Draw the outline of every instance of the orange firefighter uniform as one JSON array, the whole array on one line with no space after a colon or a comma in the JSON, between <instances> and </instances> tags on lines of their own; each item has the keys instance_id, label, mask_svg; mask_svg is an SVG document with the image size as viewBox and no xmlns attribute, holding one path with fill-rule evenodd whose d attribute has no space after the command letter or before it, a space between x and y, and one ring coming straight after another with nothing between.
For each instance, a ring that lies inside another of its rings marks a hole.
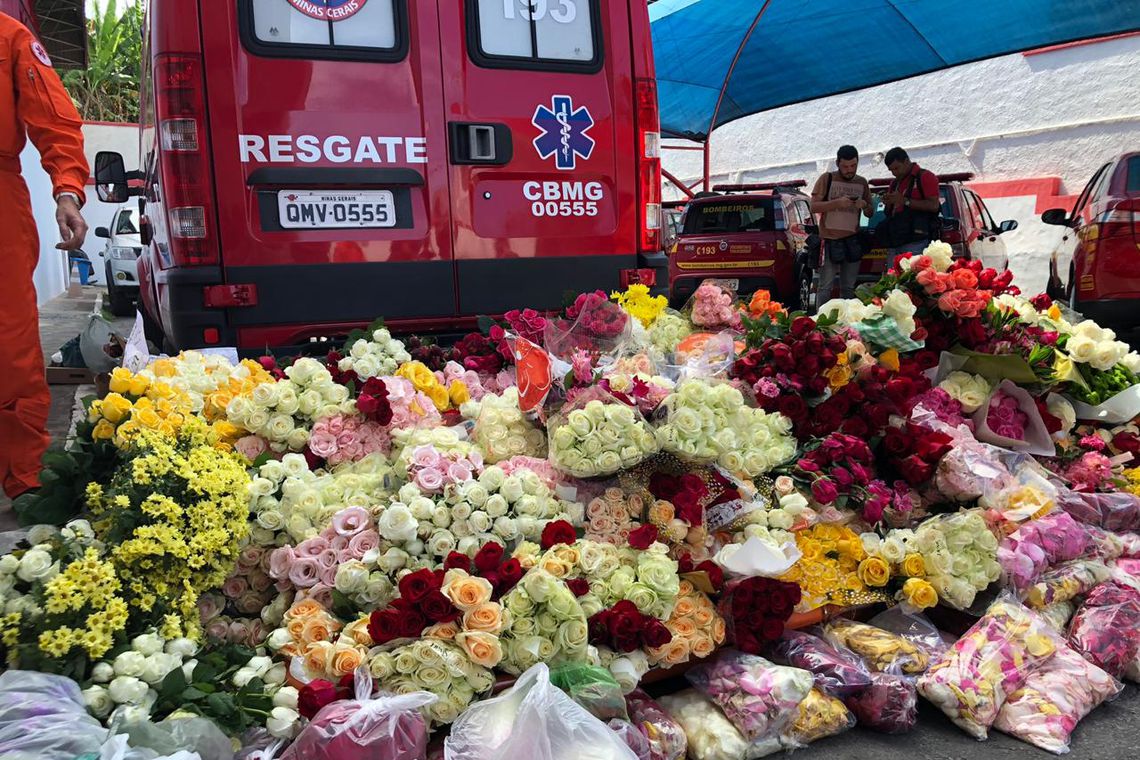
<instances>
[{"instance_id":1,"label":"orange firefighter uniform","mask_svg":"<svg viewBox=\"0 0 1140 760\"><path fill-rule=\"evenodd\" d=\"M81 119L41 44L23 24L0 12L0 265L7 271L0 278L0 484L11 498L38 485L39 462L50 441L46 429L50 402L39 338L37 300L32 278L39 256L39 241L27 187L20 174L20 155L28 136L42 155L42 165L52 179L55 198L64 193L74 194L82 207L89 168L83 149Z\"/></svg>"}]
</instances>

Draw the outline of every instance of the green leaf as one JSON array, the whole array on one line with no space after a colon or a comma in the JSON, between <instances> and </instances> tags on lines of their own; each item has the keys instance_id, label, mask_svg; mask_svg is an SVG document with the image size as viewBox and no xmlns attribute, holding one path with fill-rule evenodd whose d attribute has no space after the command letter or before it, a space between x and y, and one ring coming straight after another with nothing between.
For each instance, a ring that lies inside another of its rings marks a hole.
<instances>
[{"instance_id":1,"label":"green leaf","mask_svg":"<svg viewBox=\"0 0 1140 760\"><path fill-rule=\"evenodd\" d=\"M269 450L261 454L253 461L252 466L253 469L259 468L268 462L271 458Z\"/></svg>"},{"instance_id":2,"label":"green leaf","mask_svg":"<svg viewBox=\"0 0 1140 760\"><path fill-rule=\"evenodd\" d=\"M208 696L206 703L212 714L222 718L226 718L234 715L237 710L233 697L229 694L223 693L216 693Z\"/></svg>"},{"instance_id":3,"label":"green leaf","mask_svg":"<svg viewBox=\"0 0 1140 760\"><path fill-rule=\"evenodd\" d=\"M160 698L167 700L172 700L178 695L184 692L188 687L188 683L182 668L175 668L164 678L159 691Z\"/></svg>"},{"instance_id":4,"label":"green leaf","mask_svg":"<svg viewBox=\"0 0 1140 760\"><path fill-rule=\"evenodd\" d=\"M192 686L205 694L212 694L216 692L217 688L214 684L202 682L194 682L196 683ZM196 674L197 669L196 667L195 672Z\"/></svg>"},{"instance_id":5,"label":"green leaf","mask_svg":"<svg viewBox=\"0 0 1140 760\"><path fill-rule=\"evenodd\" d=\"M491 327L495 325L495 320L488 316L484 315L480 315L477 319L477 326L479 331L485 335L489 335Z\"/></svg>"},{"instance_id":6,"label":"green leaf","mask_svg":"<svg viewBox=\"0 0 1140 760\"><path fill-rule=\"evenodd\" d=\"M350 619L355 618L357 614L355 606L348 597L338 590L332 589L333 608L333 612L340 617L346 619Z\"/></svg>"},{"instance_id":7,"label":"green leaf","mask_svg":"<svg viewBox=\"0 0 1140 760\"><path fill-rule=\"evenodd\" d=\"M187 702L201 700L207 696L207 692L201 690L201 689L194 686L190 686L183 691L181 695L182 700L187 701Z\"/></svg>"}]
</instances>

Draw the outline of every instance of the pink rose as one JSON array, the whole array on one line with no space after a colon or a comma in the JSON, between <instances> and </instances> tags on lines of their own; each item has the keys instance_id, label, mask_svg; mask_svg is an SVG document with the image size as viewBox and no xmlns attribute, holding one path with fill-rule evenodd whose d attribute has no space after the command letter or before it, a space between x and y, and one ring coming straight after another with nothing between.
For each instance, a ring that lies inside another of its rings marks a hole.
<instances>
[{"instance_id":1,"label":"pink rose","mask_svg":"<svg viewBox=\"0 0 1140 760\"><path fill-rule=\"evenodd\" d=\"M467 459L474 467L474 469L483 469L484 463L482 452L478 450L473 450L468 454Z\"/></svg>"},{"instance_id":2,"label":"pink rose","mask_svg":"<svg viewBox=\"0 0 1140 760\"><path fill-rule=\"evenodd\" d=\"M253 647L260 646L266 639L268 632L265 625L261 619L254 618L247 623L248 633L246 641L247 645Z\"/></svg>"},{"instance_id":3,"label":"pink rose","mask_svg":"<svg viewBox=\"0 0 1140 760\"><path fill-rule=\"evenodd\" d=\"M239 556L238 561L239 566L247 570L252 569L258 566L261 560L263 550L260 546L252 545L242 550Z\"/></svg>"},{"instance_id":4,"label":"pink rose","mask_svg":"<svg viewBox=\"0 0 1140 760\"><path fill-rule=\"evenodd\" d=\"M329 433L314 430L309 439L308 445L310 450L317 456L326 459L332 456L337 450L337 439Z\"/></svg>"},{"instance_id":5,"label":"pink rose","mask_svg":"<svg viewBox=\"0 0 1140 760\"><path fill-rule=\"evenodd\" d=\"M337 566L338 560L337 552L330 547L315 559L319 567L323 569L334 568Z\"/></svg>"},{"instance_id":6,"label":"pink rose","mask_svg":"<svg viewBox=\"0 0 1140 760\"><path fill-rule=\"evenodd\" d=\"M247 435L237 440L234 445L234 449L250 461L255 461L263 454L267 451L267 446L266 441L259 436L253 435Z\"/></svg>"},{"instance_id":7,"label":"pink rose","mask_svg":"<svg viewBox=\"0 0 1140 760\"><path fill-rule=\"evenodd\" d=\"M248 583L242 576L232 576L225 581L222 587L223 594L231 600L235 600L248 590Z\"/></svg>"},{"instance_id":8,"label":"pink rose","mask_svg":"<svg viewBox=\"0 0 1140 760\"><path fill-rule=\"evenodd\" d=\"M316 601L327 609L331 609L333 606L332 587L323 583L318 583L306 592L306 597Z\"/></svg>"},{"instance_id":9,"label":"pink rose","mask_svg":"<svg viewBox=\"0 0 1140 760\"><path fill-rule=\"evenodd\" d=\"M343 535L336 535L330 542L330 548L339 554L345 550L349 545L350 537Z\"/></svg>"},{"instance_id":10,"label":"pink rose","mask_svg":"<svg viewBox=\"0 0 1140 760\"><path fill-rule=\"evenodd\" d=\"M218 641L227 641L228 637L230 622L227 618L219 617L211 621L206 627L206 636L210 639Z\"/></svg>"},{"instance_id":11,"label":"pink rose","mask_svg":"<svg viewBox=\"0 0 1140 760\"><path fill-rule=\"evenodd\" d=\"M299 557L316 557L326 550L330 548L328 540L320 536L311 537L300 543L296 548L296 555Z\"/></svg>"},{"instance_id":12,"label":"pink rose","mask_svg":"<svg viewBox=\"0 0 1140 760\"><path fill-rule=\"evenodd\" d=\"M275 579L280 580L288 577L290 568L296 558L296 555L293 548L289 546L283 546L272 551L269 555L269 575Z\"/></svg>"},{"instance_id":13,"label":"pink rose","mask_svg":"<svg viewBox=\"0 0 1140 760\"><path fill-rule=\"evenodd\" d=\"M335 581L338 565L334 564L323 568L320 575L320 582L325 585L332 587L335 587Z\"/></svg>"},{"instance_id":14,"label":"pink rose","mask_svg":"<svg viewBox=\"0 0 1140 760\"><path fill-rule=\"evenodd\" d=\"M379 547L380 539L378 532L374 530L364 530L350 538L348 550L351 556L358 559L363 557L369 551Z\"/></svg>"},{"instance_id":15,"label":"pink rose","mask_svg":"<svg viewBox=\"0 0 1140 760\"><path fill-rule=\"evenodd\" d=\"M422 491L429 493L436 493L442 489L444 482L443 476L441 472L433 468L419 470L415 475L414 480L415 485Z\"/></svg>"},{"instance_id":16,"label":"pink rose","mask_svg":"<svg viewBox=\"0 0 1140 760\"><path fill-rule=\"evenodd\" d=\"M219 615L224 606L224 600L215 594L202 594L198 600L198 608L201 621L203 625L207 625Z\"/></svg>"},{"instance_id":17,"label":"pink rose","mask_svg":"<svg viewBox=\"0 0 1140 760\"><path fill-rule=\"evenodd\" d=\"M448 475L452 482L459 483L468 481L472 479L472 468L469 463L457 462L450 465L448 469Z\"/></svg>"},{"instance_id":18,"label":"pink rose","mask_svg":"<svg viewBox=\"0 0 1140 760\"><path fill-rule=\"evenodd\" d=\"M230 643L242 643L248 640L250 631L248 621L246 620L235 620L230 623L226 638Z\"/></svg>"},{"instance_id":19,"label":"pink rose","mask_svg":"<svg viewBox=\"0 0 1140 760\"><path fill-rule=\"evenodd\" d=\"M371 515L365 508L358 506L352 506L338 512L332 517L332 527L339 536L352 536L369 526L371 522Z\"/></svg>"},{"instance_id":20,"label":"pink rose","mask_svg":"<svg viewBox=\"0 0 1140 760\"><path fill-rule=\"evenodd\" d=\"M235 605L240 613L252 615L258 614L265 605L265 600L262 594L249 590L244 593L235 601Z\"/></svg>"},{"instance_id":21,"label":"pink rose","mask_svg":"<svg viewBox=\"0 0 1140 760\"><path fill-rule=\"evenodd\" d=\"M267 550L263 550L259 563L258 569L263 573L269 574L270 572L272 552Z\"/></svg>"},{"instance_id":22,"label":"pink rose","mask_svg":"<svg viewBox=\"0 0 1140 760\"><path fill-rule=\"evenodd\" d=\"M344 431L346 423L343 415L336 415L332 417L324 420L326 429L333 437L337 437Z\"/></svg>"},{"instance_id":23,"label":"pink rose","mask_svg":"<svg viewBox=\"0 0 1140 760\"><path fill-rule=\"evenodd\" d=\"M288 576L290 581L298 588L307 588L312 586L318 581L320 570L320 565L315 557L297 557L290 567Z\"/></svg>"},{"instance_id":24,"label":"pink rose","mask_svg":"<svg viewBox=\"0 0 1140 760\"><path fill-rule=\"evenodd\" d=\"M257 592L263 592L268 590L272 585L272 581L270 577L260 570L255 570L246 577L251 588Z\"/></svg>"}]
</instances>

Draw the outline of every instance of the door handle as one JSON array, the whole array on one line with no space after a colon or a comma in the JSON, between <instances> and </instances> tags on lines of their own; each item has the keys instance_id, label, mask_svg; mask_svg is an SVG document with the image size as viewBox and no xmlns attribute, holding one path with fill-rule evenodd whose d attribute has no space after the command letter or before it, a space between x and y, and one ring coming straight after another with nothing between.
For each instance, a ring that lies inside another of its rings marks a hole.
<instances>
[{"instance_id":1,"label":"door handle","mask_svg":"<svg viewBox=\"0 0 1140 760\"><path fill-rule=\"evenodd\" d=\"M457 165L504 165L510 162L513 155L513 147L510 129L505 124L493 123L448 122L450 162Z\"/></svg>"}]
</instances>

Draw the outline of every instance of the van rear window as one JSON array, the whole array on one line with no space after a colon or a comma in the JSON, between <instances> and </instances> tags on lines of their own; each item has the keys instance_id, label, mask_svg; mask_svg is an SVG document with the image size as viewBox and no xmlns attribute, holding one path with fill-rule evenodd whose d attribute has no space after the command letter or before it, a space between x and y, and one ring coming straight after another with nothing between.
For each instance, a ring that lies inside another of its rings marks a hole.
<instances>
[{"instance_id":1,"label":"van rear window","mask_svg":"<svg viewBox=\"0 0 1140 760\"><path fill-rule=\"evenodd\" d=\"M389 54L401 47L402 32L396 0L257 0L245 4L248 25L254 42L277 49L277 54L309 54L313 57L340 57L349 52Z\"/></svg>"},{"instance_id":2,"label":"van rear window","mask_svg":"<svg viewBox=\"0 0 1140 760\"><path fill-rule=\"evenodd\" d=\"M732 201L691 206L686 215L683 234L726 234L746 232L771 231L775 230L775 218L773 202L770 198L753 201Z\"/></svg>"},{"instance_id":3,"label":"van rear window","mask_svg":"<svg viewBox=\"0 0 1140 760\"><path fill-rule=\"evenodd\" d=\"M594 5L598 0L475 0L468 7L473 7L475 16L473 22L477 31L477 52L486 58L511 60L521 63L551 63L592 64L600 60L594 24Z\"/></svg>"},{"instance_id":4,"label":"van rear window","mask_svg":"<svg viewBox=\"0 0 1140 760\"><path fill-rule=\"evenodd\" d=\"M1128 159L1126 189L1126 193L1140 193L1140 156L1135 156Z\"/></svg>"}]
</instances>

